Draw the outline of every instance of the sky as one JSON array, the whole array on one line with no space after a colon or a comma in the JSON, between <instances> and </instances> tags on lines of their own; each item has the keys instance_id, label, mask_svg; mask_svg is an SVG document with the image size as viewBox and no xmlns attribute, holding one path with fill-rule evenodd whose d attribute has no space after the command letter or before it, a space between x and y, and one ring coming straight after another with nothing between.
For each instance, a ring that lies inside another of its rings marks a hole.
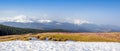
<instances>
[{"instance_id":1,"label":"sky","mask_svg":"<svg viewBox=\"0 0 120 51\"><path fill-rule=\"evenodd\" d=\"M25 16L37 19L47 19L59 21L74 20L85 20L99 24L107 24L120 26L120 0L0 0L0 18L4 18L8 17L10 18L20 15L27 15Z\"/></svg>"}]
</instances>

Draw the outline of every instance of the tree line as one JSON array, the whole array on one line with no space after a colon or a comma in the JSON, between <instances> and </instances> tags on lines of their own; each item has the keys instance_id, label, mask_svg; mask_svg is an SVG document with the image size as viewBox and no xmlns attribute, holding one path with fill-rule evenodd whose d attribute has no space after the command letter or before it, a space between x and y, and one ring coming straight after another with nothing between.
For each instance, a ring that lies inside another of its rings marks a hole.
<instances>
[{"instance_id":1,"label":"tree line","mask_svg":"<svg viewBox=\"0 0 120 51\"><path fill-rule=\"evenodd\" d=\"M48 30L42 30L36 29L24 28L20 28L8 26L2 25L0 23L0 36L9 35L13 35L18 34L16 35L21 34L32 33L36 33L49 32L68 32L68 31L60 29Z\"/></svg>"}]
</instances>

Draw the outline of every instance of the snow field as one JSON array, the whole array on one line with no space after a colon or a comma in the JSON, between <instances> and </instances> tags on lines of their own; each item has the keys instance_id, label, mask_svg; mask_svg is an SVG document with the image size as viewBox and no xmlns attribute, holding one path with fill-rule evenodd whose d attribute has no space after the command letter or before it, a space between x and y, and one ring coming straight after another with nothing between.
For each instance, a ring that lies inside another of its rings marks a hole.
<instances>
[{"instance_id":1,"label":"snow field","mask_svg":"<svg viewBox=\"0 0 120 51\"><path fill-rule=\"evenodd\" d=\"M18 40L16 41L12 41L4 42L0 42L0 51L120 51L120 43L114 42L76 42L70 41L62 42L48 41L22 41Z\"/></svg>"}]
</instances>

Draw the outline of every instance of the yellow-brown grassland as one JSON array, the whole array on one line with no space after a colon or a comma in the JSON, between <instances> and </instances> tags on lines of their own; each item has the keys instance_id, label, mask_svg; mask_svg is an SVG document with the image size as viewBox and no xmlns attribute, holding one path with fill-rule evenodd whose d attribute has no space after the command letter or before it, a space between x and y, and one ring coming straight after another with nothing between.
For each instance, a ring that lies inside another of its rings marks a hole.
<instances>
[{"instance_id":1,"label":"yellow-brown grassland","mask_svg":"<svg viewBox=\"0 0 120 51\"><path fill-rule=\"evenodd\" d=\"M120 42L120 33L119 32L115 32L103 33L72 33L64 32L65 33L60 32L48 33L50 32L46 33L41 33L33 34L29 33L31 34L18 35L14 35L0 36L0 42L6 41L17 40L25 40L23 41L31 40L31 37L37 38L39 40L46 40L46 39L50 41L74 41L89 42Z\"/></svg>"}]
</instances>

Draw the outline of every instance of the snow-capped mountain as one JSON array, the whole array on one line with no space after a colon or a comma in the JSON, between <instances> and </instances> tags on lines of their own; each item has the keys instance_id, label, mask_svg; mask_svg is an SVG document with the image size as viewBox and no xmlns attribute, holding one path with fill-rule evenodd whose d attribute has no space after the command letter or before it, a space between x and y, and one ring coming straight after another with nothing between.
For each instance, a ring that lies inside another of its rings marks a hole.
<instances>
[{"instance_id":1,"label":"snow-capped mountain","mask_svg":"<svg viewBox=\"0 0 120 51\"><path fill-rule=\"evenodd\" d=\"M60 29L72 31L83 32L108 32L112 31L116 32L120 32L120 27L116 26L108 25L98 25L85 20L73 19L72 21L66 22L62 22L50 20L46 20L36 19L28 18L27 16L21 15L19 16L17 16L13 18L8 18L10 19L6 18L8 19L0 19L1 20L1 24L9 26L18 27L23 28L27 28L38 29L45 30Z\"/></svg>"}]
</instances>

